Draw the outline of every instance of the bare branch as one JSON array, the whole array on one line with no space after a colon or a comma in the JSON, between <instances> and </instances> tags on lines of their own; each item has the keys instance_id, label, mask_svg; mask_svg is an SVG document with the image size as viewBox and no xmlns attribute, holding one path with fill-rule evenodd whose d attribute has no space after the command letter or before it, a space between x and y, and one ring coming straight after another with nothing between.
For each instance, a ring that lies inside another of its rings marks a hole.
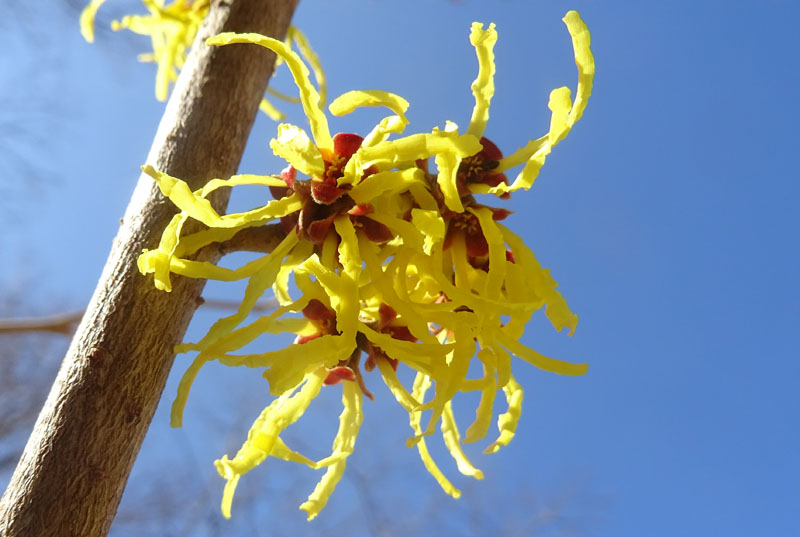
<instances>
[{"instance_id":1,"label":"bare branch","mask_svg":"<svg viewBox=\"0 0 800 537\"><path fill-rule=\"evenodd\" d=\"M57 333L71 336L84 313L84 309L71 312L39 317L34 317L12 318L0 319L0 334L7 333L14 333L44 331Z\"/></svg>"},{"instance_id":2,"label":"bare branch","mask_svg":"<svg viewBox=\"0 0 800 537\"><path fill-rule=\"evenodd\" d=\"M86 310L75 310L77 311L38 317L0 318L0 334L32 332L51 332L71 336ZM201 298L201 306L216 309L228 310L237 309L240 304L233 300ZM252 309L253 312L264 312L272 310L278 305L273 298L256 303Z\"/></svg>"}]
</instances>

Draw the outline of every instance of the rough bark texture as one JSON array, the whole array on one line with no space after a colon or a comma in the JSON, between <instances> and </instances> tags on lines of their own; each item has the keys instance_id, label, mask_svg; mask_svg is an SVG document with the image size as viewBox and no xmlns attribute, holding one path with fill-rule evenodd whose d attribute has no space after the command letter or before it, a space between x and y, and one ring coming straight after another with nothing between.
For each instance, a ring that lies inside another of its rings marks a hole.
<instances>
[{"instance_id":1,"label":"rough bark texture","mask_svg":"<svg viewBox=\"0 0 800 537\"><path fill-rule=\"evenodd\" d=\"M97 287L6 492L0 500L0 535L4 537L63 536L90 537L106 535L120 500L127 478L157 405L174 358L173 346L180 342L197 305L204 282L175 277L172 294L154 290L152 278L139 275L135 262L142 249L154 247L176 208L161 196L150 177L142 176L139 181ZM214 3L167 106L147 160L152 166L188 181L194 189L213 177L227 177L235 172L274 62L274 54L257 46L205 47L204 38L222 31L252 31L283 38L298 0L231 0ZM228 200L224 192L214 202L220 209Z\"/></svg>"}]
</instances>

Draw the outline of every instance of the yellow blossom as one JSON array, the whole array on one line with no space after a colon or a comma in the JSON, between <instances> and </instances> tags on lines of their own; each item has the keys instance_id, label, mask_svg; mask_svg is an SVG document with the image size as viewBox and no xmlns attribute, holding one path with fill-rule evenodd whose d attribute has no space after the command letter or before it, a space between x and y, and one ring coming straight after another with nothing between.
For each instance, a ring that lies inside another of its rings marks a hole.
<instances>
[{"instance_id":1,"label":"yellow blossom","mask_svg":"<svg viewBox=\"0 0 800 537\"><path fill-rule=\"evenodd\" d=\"M391 111L365 137L344 133L333 134L306 65L288 44L256 34L221 34L206 41L210 46L249 42L273 50L292 72L311 131L282 123L269 147L290 165L278 176L239 175L213 181L193 192L185 182L148 166L143 167L180 211L164 231L159 246L140 255L139 270L153 275L158 289L171 290L171 274L224 281L248 280L238 312L215 322L200 340L179 345L175 351L197 353L179 385L171 416L173 426L179 426L193 380L206 362L261 369L274 399L255 421L242 447L233 458L224 457L215 464L226 481L221 510L230 517L234 491L241 476L271 456L326 471L302 508L311 520L322 510L345 470L346 461L353 451L363 416L362 396L373 397L365 373L375 369L392 395L408 413L412 433L406 446L416 447L424 465L448 495L461 495L432 459L425 440L438 427L460 473L481 480L484 474L466 457L461 445L486 438L492 423L497 392L502 391L507 407L497 418L497 436L484 451L491 454L512 440L521 414L523 391L512 375L512 356L559 375L582 375L587 364L574 364L547 357L519 342L532 315L542 307L555 328L574 332L577 322L551 276L517 234L500 223L510 212L478 203L474 194L507 195L521 188L529 188L545 158L581 116L590 93L594 69L587 28L573 10L564 19L572 39L579 75L574 104L566 87L551 92L552 118L549 132L506 158L485 135L493 93L495 28L473 23L470 39L478 58L478 75L471 87L475 101L470 123L463 135L452 121L440 129L406 135L408 102L394 94L379 90L347 91L328 107L333 116L351 113L362 107L382 107ZM289 448L280 437L302 415L323 388L341 382L343 409L330 455L316 462ZM234 269L190 259L200 248L273 221L280 221L286 236L272 252ZM220 216L205 198L216 189L241 185L270 186L275 199L259 208ZM481 393L474 420L462 436L451 401L460 393L472 391ZM290 335L294 341L283 349L249 353L243 350L264 333ZM251 318L255 302L271 288L280 306L269 314ZM405 387L395 372L400 365L416 373L412 387ZM191 218L208 228L183 236L183 224ZM518 164L524 168L510 185L503 172ZM477 379L467 374L476 359L483 372ZM427 169L431 157L437 172Z\"/></svg>"},{"instance_id":2,"label":"yellow blossom","mask_svg":"<svg viewBox=\"0 0 800 537\"><path fill-rule=\"evenodd\" d=\"M125 29L151 37L153 52L139 55L139 60L145 62L153 62L157 64L155 91L157 100L164 101L168 97L170 83L175 82L187 56L187 50L192 44L209 10L210 0L174 0L168 4L163 0L142 0L149 15L126 15L121 20L112 22L112 30L117 31ZM326 90L326 80L318 57L309 44L304 34L291 25L287 33L286 44L290 47L295 43L302 56L311 64L324 103ZM81 32L86 41L90 43L94 41L94 23L97 11L106 0L91 0L81 13L80 22ZM260 104L260 110L273 120L280 121L286 116L265 97ZM279 99L289 102L297 102L296 98L284 94L271 88L267 88L269 93Z\"/></svg>"}]
</instances>

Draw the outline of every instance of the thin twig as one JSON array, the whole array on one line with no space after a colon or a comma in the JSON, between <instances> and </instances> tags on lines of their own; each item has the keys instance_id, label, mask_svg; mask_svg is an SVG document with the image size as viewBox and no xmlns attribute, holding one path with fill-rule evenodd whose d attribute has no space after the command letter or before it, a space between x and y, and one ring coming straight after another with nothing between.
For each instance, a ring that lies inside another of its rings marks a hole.
<instances>
[{"instance_id":1,"label":"thin twig","mask_svg":"<svg viewBox=\"0 0 800 537\"><path fill-rule=\"evenodd\" d=\"M72 312L36 317L0 318L0 334L35 332L51 332L71 336L86 310L77 310ZM239 303L233 300L217 299L208 299L202 298L201 306L214 309L230 310L239 308ZM252 312L265 312L275 309L277 302L273 297L259 302L253 307Z\"/></svg>"},{"instance_id":2,"label":"thin twig","mask_svg":"<svg viewBox=\"0 0 800 537\"><path fill-rule=\"evenodd\" d=\"M85 310L76 310L76 311L38 317L4 318L0 318L0 334L8 333L35 332L43 331L56 333L64 335L71 335L75 329L77 324L83 316Z\"/></svg>"}]
</instances>

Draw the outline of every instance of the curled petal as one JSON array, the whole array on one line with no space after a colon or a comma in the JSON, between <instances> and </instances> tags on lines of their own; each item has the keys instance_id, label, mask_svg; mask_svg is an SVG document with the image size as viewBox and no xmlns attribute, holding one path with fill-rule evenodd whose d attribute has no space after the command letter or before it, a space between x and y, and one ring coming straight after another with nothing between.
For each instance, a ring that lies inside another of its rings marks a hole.
<instances>
[{"instance_id":1,"label":"curled petal","mask_svg":"<svg viewBox=\"0 0 800 537\"><path fill-rule=\"evenodd\" d=\"M85 40L91 44L94 40L94 25L96 14L99 8L107 0L93 0L82 10L80 17L80 25L81 33Z\"/></svg>"},{"instance_id":2,"label":"curled petal","mask_svg":"<svg viewBox=\"0 0 800 537\"><path fill-rule=\"evenodd\" d=\"M273 450L280 434L286 427L297 421L320 390L325 376L324 369L306 376L302 383L302 388L296 392L299 385L279 397L263 411L251 428L247 439L232 461L226 456L214 463L221 476L227 480L221 505L223 515L230 519L233 496L240 476L261 463Z\"/></svg>"},{"instance_id":3,"label":"curled petal","mask_svg":"<svg viewBox=\"0 0 800 537\"><path fill-rule=\"evenodd\" d=\"M332 114L336 116L340 116L348 114L361 107L370 107L385 106L401 118L404 123L408 124L405 113L409 106L409 102L397 95L389 92L378 90L353 90L345 93L338 97L330 104L329 109Z\"/></svg>"},{"instance_id":4,"label":"curled petal","mask_svg":"<svg viewBox=\"0 0 800 537\"><path fill-rule=\"evenodd\" d=\"M277 396L294 386L308 373L321 367L325 368L330 367L337 363L342 355L342 348L349 343L340 336L325 335L301 345L295 344L283 349L266 353L261 356L260 366L270 366L264 373L264 377L268 380L270 388L270 394ZM348 351L352 353L352 348Z\"/></svg>"},{"instance_id":5,"label":"curled petal","mask_svg":"<svg viewBox=\"0 0 800 537\"><path fill-rule=\"evenodd\" d=\"M434 478L441 487L444 492L456 499L461 496L461 491L456 488L452 484L444 475L435 463L428 450L420 427L421 411L410 413L410 424L416 435L407 444L408 447L416 445L421 459L426 469ZM423 399L425 394L431 383L429 377L419 372L415 378L412 397L417 400Z\"/></svg>"},{"instance_id":6,"label":"curled petal","mask_svg":"<svg viewBox=\"0 0 800 537\"><path fill-rule=\"evenodd\" d=\"M292 462L305 465L313 469L316 469L316 463L299 453L290 449L283 441L280 437L277 437L270 456L289 462Z\"/></svg>"},{"instance_id":7,"label":"curled petal","mask_svg":"<svg viewBox=\"0 0 800 537\"><path fill-rule=\"evenodd\" d=\"M488 245L489 263L489 268L483 294L489 298L494 299L499 299L506 274L506 252L505 243L501 232L497 226L493 217L493 213L489 208L481 207L483 208L470 209L471 213L477 216L481 227L482 233Z\"/></svg>"},{"instance_id":8,"label":"curled petal","mask_svg":"<svg viewBox=\"0 0 800 537\"><path fill-rule=\"evenodd\" d=\"M403 132L407 124L405 119L397 115L392 115L381 120L370 132L365 138L362 145L365 147L370 147L386 140L390 134L398 134Z\"/></svg>"},{"instance_id":9,"label":"curled petal","mask_svg":"<svg viewBox=\"0 0 800 537\"><path fill-rule=\"evenodd\" d=\"M547 357L509 337L504 335L501 329L498 333L498 341L513 354L535 366L542 370L565 375L574 376L584 375L588 369L588 364L576 364L554 359Z\"/></svg>"},{"instance_id":10,"label":"curled petal","mask_svg":"<svg viewBox=\"0 0 800 537\"><path fill-rule=\"evenodd\" d=\"M296 196L291 196L270 202L263 207L244 212L221 216L214 210L209 201L198 194L193 193L187 184L183 181L156 170L151 165L145 165L141 169L158 183L161 192L188 215L210 227L229 228L240 227L252 222L259 221L263 222L289 214L301 208L301 200ZM223 180L219 180L221 184L225 184Z\"/></svg>"},{"instance_id":11,"label":"curled petal","mask_svg":"<svg viewBox=\"0 0 800 537\"><path fill-rule=\"evenodd\" d=\"M461 384L466 377L471 359L475 352L474 332L466 323L456 322L450 324L454 335L455 345L452 352L448 357L446 364L439 364L438 370L433 373L436 381L436 392L431 404L432 413L424 434L428 435L434 433L434 427L444 411L445 406L459 390ZM459 322L464 317L459 315Z\"/></svg>"},{"instance_id":12,"label":"curled petal","mask_svg":"<svg viewBox=\"0 0 800 537\"><path fill-rule=\"evenodd\" d=\"M457 175L460 162L460 158L456 154L448 152L443 152L435 155L435 162L438 170L437 181L444 197L445 203L449 210L459 213L464 211L457 184Z\"/></svg>"},{"instance_id":13,"label":"curled petal","mask_svg":"<svg viewBox=\"0 0 800 537\"><path fill-rule=\"evenodd\" d=\"M407 341L396 339L387 334L380 333L373 330L360 322L359 331L365 334L370 341L382 349L388 356L401 360L402 362L412 366L416 369L420 369L429 370L434 359L441 359L451 351L453 347L451 344L445 345L440 345L425 343L414 343Z\"/></svg>"},{"instance_id":14,"label":"curled petal","mask_svg":"<svg viewBox=\"0 0 800 537\"><path fill-rule=\"evenodd\" d=\"M321 103L325 103L327 99L327 84L325 74L318 56L311 46L303 32L293 25L287 30L287 41L296 43L301 55L309 64L316 80L319 91Z\"/></svg>"},{"instance_id":15,"label":"curled petal","mask_svg":"<svg viewBox=\"0 0 800 537\"><path fill-rule=\"evenodd\" d=\"M475 48L479 64L479 73L471 87L475 100L475 104L467 133L480 138L484 133L489 117L489 108L491 99L494 93L494 79L495 69L493 48L497 40L497 33L493 23L485 31L482 24L476 22L472 24L470 38L471 43Z\"/></svg>"},{"instance_id":16,"label":"curled petal","mask_svg":"<svg viewBox=\"0 0 800 537\"><path fill-rule=\"evenodd\" d=\"M397 400L406 411L413 414L422 404L410 394L400 382L394 369L387 359L378 359L377 365L385 383Z\"/></svg>"},{"instance_id":17,"label":"curled petal","mask_svg":"<svg viewBox=\"0 0 800 537\"><path fill-rule=\"evenodd\" d=\"M319 150L311 141L303 130L293 125L287 124L279 124L277 138L270 141L270 146L275 154L290 163L294 168L311 177L319 177L324 175L325 169L323 158Z\"/></svg>"},{"instance_id":18,"label":"curled petal","mask_svg":"<svg viewBox=\"0 0 800 537\"><path fill-rule=\"evenodd\" d=\"M476 409L476 416L475 420L466 431L464 443L469 443L474 442L485 437L488 431L493 414L493 407L498 387L494 377L494 372L496 368L496 358L494 352L490 349L483 349L478 352L478 356L484 364L485 376L485 382L481 389L481 398L478 406Z\"/></svg>"},{"instance_id":19,"label":"curled petal","mask_svg":"<svg viewBox=\"0 0 800 537\"><path fill-rule=\"evenodd\" d=\"M420 209L412 209L412 223L424 236L424 250L426 254L430 255L435 245L443 242L445 235L445 224L438 211L432 211Z\"/></svg>"},{"instance_id":20,"label":"curled petal","mask_svg":"<svg viewBox=\"0 0 800 537\"><path fill-rule=\"evenodd\" d=\"M326 117L320 106L320 95L310 82L308 69L300 57L283 42L259 34L251 33L239 34L226 32L205 40L207 45L226 45L236 43L252 43L270 49L278 55L285 61L291 72L295 82L299 89L301 102L306 115L309 120L313 137L317 146L324 149L332 150L332 141Z\"/></svg>"},{"instance_id":21,"label":"curled petal","mask_svg":"<svg viewBox=\"0 0 800 537\"><path fill-rule=\"evenodd\" d=\"M263 97L259 104L259 110L264 113L268 117L274 121L282 121L286 119L286 115L274 106L270 101Z\"/></svg>"},{"instance_id":22,"label":"curled petal","mask_svg":"<svg viewBox=\"0 0 800 537\"><path fill-rule=\"evenodd\" d=\"M342 399L344 408L340 416L340 425L333 444L333 452L331 456L317 463L318 467L328 466L327 470L306 502L301 505L300 509L306 511L309 520L315 518L324 507L339 481L344 473L347 457L352 454L357 436L363 419L362 400L362 392L356 383L346 381L343 385L343 394Z\"/></svg>"},{"instance_id":23,"label":"curled petal","mask_svg":"<svg viewBox=\"0 0 800 537\"><path fill-rule=\"evenodd\" d=\"M499 416L497 423L500 434L496 441L487 447L483 453L495 453L502 447L507 446L514 437L517 425L521 414L523 397L524 393L522 387L511 377L508 383L503 389L508 405L508 410Z\"/></svg>"},{"instance_id":24,"label":"curled petal","mask_svg":"<svg viewBox=\"0 0 800 537\"><path fill-rule=\"evenodd\" d=\"M570 90L565 87L552 90L548 106L552 113L549 133L543 137L531 142L523 148L501 160L496 172L502 172L522 162L527 161L523 169L510 186L503 184L490 188L480 185L470 185L472 192L486 192L496 194L501 194L522 188L527 190L531 187L547 157L555 145L566 137L572 127L581 117L591 94L595 69L594 59L590 47L590 35L586 26L576 11L570 11L563 19L571 36L578 73L578 85L574 103L570 97Z\"/></svg>"},{"instance_id":25,"label":"curled petal","mask_svg":"<svg viewBox=\"0 0 800 537\"><path fill-rule=\"evenodd\" d=\"M440 153L449 152L461 158L478 153L482 148L478 139L470 135L453 136L448 133L439 131L432 133L422 133L410 135L397 140L383 142L374 146L363 148L359 153L366 167L370 164L384 163L390 165L413 162L419 159L424 159Z\"/></svg>"},{"instance_id":26,"label":"curled petal","mask_svg":"<svg viewBox=\"0 0 800 537\"><path fill-rule=\"evenodd\" d=\"M547 306L546 315L558 332L565 328L570 328L570 336L574 333L578 323L578 317L569 308L561 293L557 289L557 284L550 274L549 270L543 269L532 252L524 243L520 237L501 224L497 224L505 240L511 248L515 258L527 274L528 285L533 287L535 294L541 298Z\"/></svg>"},{"instance_id":27,"label":"curled petal","mask_svg":"<svg viewBox=\"0 0 800 537\"><path fill-rule=\"evenodd\" d=\"M447 448L456 462L459 470L462 474L481 480L484 476L482 471L474 467L469 460L461 447L461 440L452 410L451 402L447 401L442 415L441 428L442 434Z\"/></svg>"},{"instance_id":28,"label":"curled petal","mask_svg":"<svg viewBox=\"0 0 800 537\"><path fill-rule=\"evenodd\" d=\"M405 170L387 171L379 172L364 179L349 191L349 196L357 203L368 203L381 195L386 194L391 195L408 190L410 184L415 183L425 184L425 175L423 171L417 168L403 169Z\"/></svg>"}]
</instances>

